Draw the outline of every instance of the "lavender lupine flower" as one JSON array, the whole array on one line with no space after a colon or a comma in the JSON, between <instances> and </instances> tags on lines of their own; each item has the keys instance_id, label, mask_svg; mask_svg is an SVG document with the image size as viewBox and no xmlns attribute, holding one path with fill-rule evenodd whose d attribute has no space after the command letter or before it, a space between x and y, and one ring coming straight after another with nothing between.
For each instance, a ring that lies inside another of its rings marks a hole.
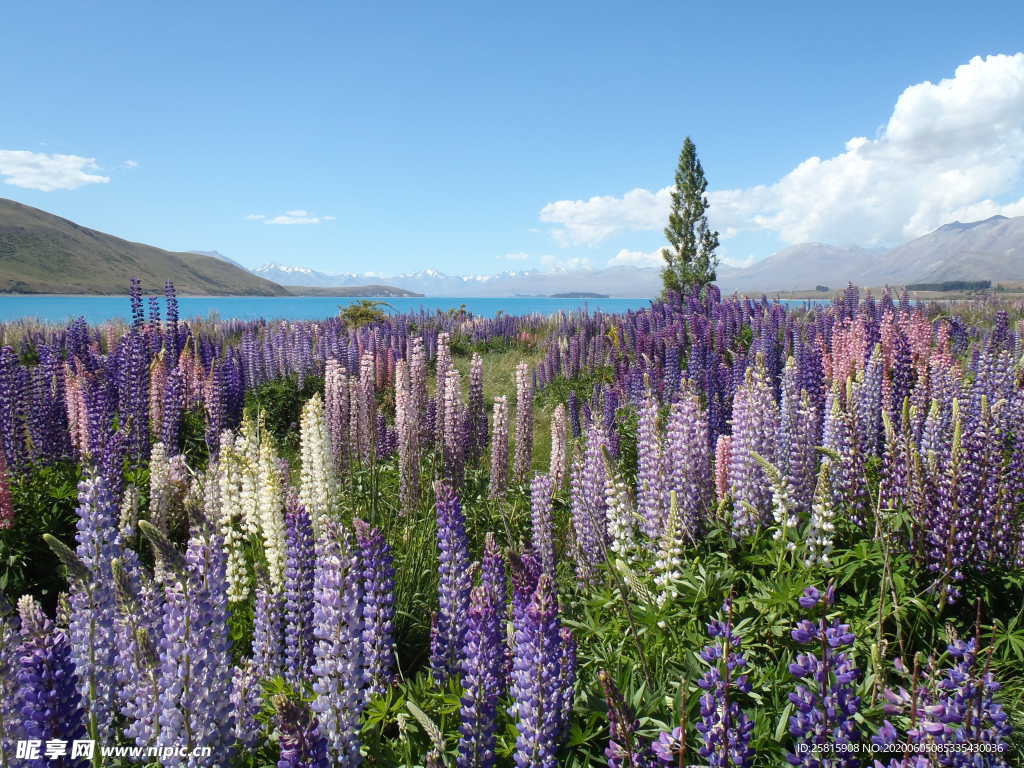
<instances>
[{"instance_id":1,"label":"lavender lupine flower","mask_svg":"<svg viewBox=\"0 0 1024 768\"><path fill-rule=\"evenodd\" d=\"M754 455L758 454L769 461L774 461L775 439L778 429L778 409L763 361L759 360L755 366L747 370L744 383L737 389L733 405L732 434L729 475L732 494L735 500L733 523L735 536L749 535L765 521L771 507L771 487L762 467Z\"/></svg>"},{"instance_id":2,"label":"lavender lupine flower","mask_svg":"<svg viewBox=\"0 0 1024 768\"><path fill-rule=\"evenodd\" d=\"M637 435L637 502L641 529L648 538L655 539L661 536L666 521L668 496L666 488L666 458L661 436L657 428L658 404L652 393L648 392L639 408Z\"/></svg>"},{"instance_id":3,"label":"lavender lupine flower","mask_svg":"<svg viewBox=\"0 0 1024 768\"><path fill-rule=\"evenodd\" d=\"M483 360L479 353L474 353L470 366L466 415L469 438L466 457L468 461L475 461L481 456L487 440L487 417L485 408L483 378Z\"/></svg>"},{"instance_id":4,"label":"lavender lupine flower","mask_svg":"<svg viewBox=\"0 0 1024 768\"><path fill-rule=\"evenodd\" d=\"M5 598L0 594L0 766L6 768L11 765L11 761L16 750L15 743L21 730L21 719L17 704L17 695L18 685L16 677L18 666L18 648L17 629L14 622L8 615L10 608Z\"/></svg>"},{"instance_id":5,"label":"lavender lupine flower","mask_svg":"<svg viewBox=\"0 0 1024 768\"><path fill-rule=\"evenodd\" d=\"M396 371L395 398L395 417L398 443L400 487L399 493L402 513L412 514L419 504L420 498L420 442L422 438L421 414L416 411L418 398L411 376L410 366L404 361L399 361Z\"/></svg>"},{"instance_id":6,"label":"lavender lupine flower","mask_svg":"<svg viewBox=\"0 0 1024 768\"><path fill-rule=\"evenodd\" d=\"M564 487L568 470L568 458L567 441L568 419L566 408L564 404L558 404L552 413L551 428L551 450L549 462L549 472L554 490L560 490Z\"/></svg>"},{"instance_id":7,"label":"lavender lupine flower","mask_svg":"<svg viewBox=\"0 0 1024 768\"><path fill-rule=\"evenodd\" d=\"M313 690L317 695L312 707L336 765L346 768L361 764L359 722L364 704L363 625L361 612L362 582L358 558L341 529L329 522L318 540L314 587L314 637Z\"/></svg>"},{"instance_id":8,"label":"lavender lupine flower","mask_svg":"<svg viewBox=\"0 0 1024 768\"><path fill-rule=\"evenodd\" d=\"M516 619L512 693L518 732L513 760L518 768L556 768L556 756L565 730L567 691L575 686L575 679L570 675L562 675L563 644L554 582L549 575L542 573L530 603Z\"/></svg>"},{"instance_id":9,"label":"lavender lupine flower","mask_svg":"<svg viewBox=\"0 0 1024 768\"><path fill-rule=\"evenodd\" d=\"M467 417L466 407L461 400L461 378L457 369L453 368L448 371L444 384L444 416L442 445L446 476L450 484L455 488L461 487L463 481L466 445L463 431Z\"/></svg>"},{"instance_id":10,"label":"lavender lupine flower","mask_svg":"<svg viewBox=\"0 0 1024 768\"><path fill-rule=\"evenodd\" d=\"M80 685L71 656L71 649L66 636L47 619L40 606L31 596L22 596L18 605L21 621L21 643L17 649L18 664L17 675L19 690L17 701L20 719L19 739L46 741L58 738L68 743L86 738L84 715L79 689ZM47 763L65 768L85 768L89 761L64 756Z\"/></svg>"},{"instance_id":11,"label":"lavender lupine flower","mask_svg":"<svg viewBox=\"0 0 1024 768\"><path fill-rule=\"evenodd\" d=\"M159 642L160 674L160 707L158 746L183 747L190 752L198 746L211 748L210 757L171 755L164 759L164 765L176 768L183 765L191 768L228 762L234 737L234 717L231 706L233 668L230 663L230 641L228 633L226 557L218 537L208 531L190 538L185 559L185 570L177 572L174 580L166 586L163 614L163 632Z\"/></svg>"},{"instance_id":12,"label":"lavender lupine flower","mask_svg":"<svg viewBox=\"0 0 1024 768\"><path fill-rule=\"evenodd\" d=\"M248 659L240 666L234 667L230 700L234 716L234 735L239 745L250 751L256 748L262 735L262 727L256 718L262 707L260 683L261 679L255 668L255 664L252 659Z\"/></svg>"},{"instance_id":13,"label":"lavender lupine flower","mask_svg":"<svg viewBox=\"0 0 1024 768\"><path fill-rule=\"evenodd\" d=\"M705 646L699 656L710 667L696 684L705 691L700 700L701 721L696 727L702 738L702 746L698 750L712 768L742 768L751 765L754 755L750 745L754 723L740 707L736 695L750 693L749 668L742 650L742 639L734 632L731 601L727 600L722 609L722 615L708 624L708 633L713 642Z\"/></svg>"},{"instance_id":14,"label":"lavender lupine flower","mask_svg":"<svg viewBox=\"0 0 1024 768\"><path fill-rule=\"evenodd\" d=\"M290 699L284 696L279 696L274 701L277 714L277 727L281 749L277 768L331 768L332 764L329 758L327 742L320 733L317 720L307 704Z\"/></svg>"},{"instance_id":15,"label":"lavender lupine flower","mask_svg":"<svg viewBox=\"0 0 1024 768\"><path fill-rule=\"evenodd\" d=\"M803 768L852 768L860 764L855 752L843 750L843 746L856 743L859 737L854 717L859 710L860 700L854 693L854 685L860 674L848 651L855 638L848 625L835 621L829 622L822 616L814 621L803 619L791 633L795 642L809 647L808 651L800 653L790 667L790 673L801 681L788 697L796 711L789 721L789 732L796 740L796 752L787 753L788 763ZM813 587L808 587L798 601L805 611L823 611L833 604L834 588L830 587L824 595Z\"/></svg>"},{"instance_id":16,"label":"lavender lupine flower","mask_svg":"<svg viewBox=\"0 0 1024 768\"><path fill-rule=\"evenodd\" d=\"M313 574L314 552L312 526L305 509L294 500L290 500L286 514L286 554L284 600L285 630L285 678L295 685L309 679L313 655Z\"/></svg>"},{"instance_id":17,"label":"lavender lupine flower","mask_svg":"<svg viewBox=\"0 0 1024 768\"><path fill-rule=\"evenodd\" d=\"M2 450L0 450L0 530L9 529L14 526L15 516L11 495L9 481L6 464Z\"/></svg>"},{"instance_id":18,"label":"lavender lupine flower","mask_svg":"<svg viewBox=\"0 0 1024 768\"><path fill-rule=\"evenodd\" d=\"M499 498L503 496L507 488L508 482L508 421L507 400L506 396L497 396L494 401L493 409L490 466L490 475L489 494L490 498Z\"/></svg>"},{"instance_id":19,"label":"lavender lupine flower","mask_svg":"<svg viewBox=\"0 0 1024 768\"><path fill-rule=\"evenodd\" d=\"M534 478L531 485L531 509L532 531L531 539L533 551L537 553L541 561L544 572L555 575L555 562L554 537L552 515L552 501L553 483L550 475L538 473Z\"/></svg>"},{"instance_id":20,"label":"lavender lupine flower","mask_svg":"<svg viewBox=\"0 0 1024 768\"><path fill-rule=\"evenodd\" d=\"M82 693L90 723L101 734L107 736L117 707L117 691L123 681L118 679L118 642L115 631L118 615L117 598L112 570L112 561L122 557L119 524L120 511L117 501L109 491L107 482L101 475L81 481L79 485L79 499L76 541L76 554L89 573L89 577L72 579L70 600L72 609L69 635Z\"/></svg>"},{"instance_id":21,"label":"lavender lupine flower","mask_svg":"<svg viewBox=\"0 0 1024 768\"><path fill-rule=\"evenodd\" d=\"M460 768L490 768L494 765L497 719L497 706L503 674L503 657L504 639L502 635L503 615L496 608L505 604L485 584L472 590L466 623L465 646L462 664L462 684L464 692L461 700L459 754L456 765Z\"/></svg>"},{"instance_id":22,"label":"lavender lupine flower","mask_svg":"<svg viewBox=\"0 0 1024 768\"><path fill-rule=\"evenodd\" d=\"M853 416L840 405L839 397L833 393L831 408L827 414L824 429L824 446L838 453L838 460L834 462L831 472L834 504L838 507L848 509L852 521L858 525L864 525L868 502L864 463L864 456L860 449L856 426Z\"/></svg>"},{"instance_id":23,"label":"lavender lupine flower","mask_svg":"<svg viewBox=\"0 0 1024 768\"><path fill-rule=\"evenodd\" d=\"M362 613L363 627L362 637L367 700L372 695L385 692L394 678L394 606L395 572L391 549L379 528L372 527L360 520L354 520L354 525L359 549L363 595Z\"/></svg>"},{"instance_id":24,"label":"lavender lupine flower","mask_svg":"<svg viewBox=\"0 0 1024 768\"><path fill-rule=\"evenodd\" d=\"M465 521L459 500L452 489L439 481L435 486L437 521L437 540L439 551L439 607L432 630L430 666L435 679L442 684L459 671L466 628L464 618L468 610L471 585L471 575Z\"/></svg>"},{"instance_id":25,"label":"lavender lupine flower","mask_svg":"<svg viewBox=\"0 0 1024 768\"><path fill-rule=\"evenodd\" d=\"M607 671L601 670L598 676L599 682L603 690L608 709L609 731L609 742L605 750L609 768L648 768L655 765L650 743L637 734L639 723L631 707L626 703L616 685Z\"/></svg>"},{"instance_id":26,"label":"lavender lupine flower","mask_svg":"<svg viewBox=\"0 0 1024 768\"><path fill-rule=\"evenodd\" d=\"M675 490L678 500L681 527L689 541L695 541L702 529L706 526L709 509L713 507L712 484L712 470L707 413L701 406L697 395L689 385L681 390L677 400L671 407L666 428L665 453L665 467L666 477L664 502L666 514L668 509L668 492Z\"/></svg>"},{"instance_id":27,"label":"lavender lupine flower","mask_svg":"<svg viewBox=\"0 0 1024 768\"><path fill-rule=\"evenodd\" d=\"M532 465L533 434L533 399L534 395L533 384L529 371L529 365L525 362L521 362L516 368L515 374L516 386L516 413L515 436L514 473L517 478L523 478L527 477Z\"/></svg>"},{"instance_id":28,"label":"lavender lupine flower","mask_svg":"<svg viewBox=\"0 0 1024 768\"><path fill-rule=\"evenodd\" d=\"M596 568L606 559L607 535L605 487L607 471L604 456L607 440L604 430L598 422L590 426L584 452L574 463L571 475L571 509L576 539L575 547L573 552L576 563L577 578L584 582L591 580L596 574Z\"/></svg>"},{"instance_id":29,"label":"lavender lupine flower","mask_svg":"<svg viewBox=\"0 0 1024 768\"><path fill-rule=\"evenodd\" d=\"M253 670L258 679L273 677L283 674L285 667L284 621L282 595L271 588L258 585L255 594L252 647Z\"/></svg>"},{"instance_id":30,"label":"lavender lupine flower","mask_svg":"<svg viewBox=\"0 0 1024 768\"><path fill-rule=\"evenodd\" d=\"M498 548L493 534L488 532L485 537L484 553L481 562L481 572L480 583L494 602L493 612L501 625L500 634L505 637L504 621L508 613L507 587L508 583L505 559ZM506 652L506 648L495 648L495 656L492 663L498 674L496 690L499 696L504 694L509 683L510 665L510 658Z\"/></svg>"}]
</instances>

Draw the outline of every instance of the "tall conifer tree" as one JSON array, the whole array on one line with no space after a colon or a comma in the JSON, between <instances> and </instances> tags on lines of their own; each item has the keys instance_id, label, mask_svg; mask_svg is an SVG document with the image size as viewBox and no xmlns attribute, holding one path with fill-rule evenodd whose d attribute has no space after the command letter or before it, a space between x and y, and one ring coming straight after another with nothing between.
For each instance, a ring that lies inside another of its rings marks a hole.
<instances>
[{"instance_id":1,"label":"tall conifer tree","mask_svg":"<svg viewBox=\"0 0 1024 768\"><path fill-rule=\"evenodd\" d=\"M716 279L717 258L715 250L719 244L718 232L710 229L706 217L706 212L710 206L706 196L707 180L692 141L688 136L684 142L676 171L669 222L664 232L670 246L661 250L666 263L662 273L664 294L678 293L704 287Z\"/></svg>"}]
</instances>

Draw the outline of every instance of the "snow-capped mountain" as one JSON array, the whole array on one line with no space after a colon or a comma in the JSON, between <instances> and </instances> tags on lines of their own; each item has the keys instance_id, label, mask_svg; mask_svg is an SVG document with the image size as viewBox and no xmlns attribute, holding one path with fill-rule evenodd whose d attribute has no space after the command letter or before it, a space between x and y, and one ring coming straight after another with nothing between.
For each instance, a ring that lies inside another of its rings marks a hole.
<instances>
[{"instance_id":1,"label":"snow-capped mountain","mask_svg":"<svg viewBox=\"0 0 1024 768\"><path fill-rule=\"evenodd\" d=\"M283 285L328 287L362 285L369 282L387 284L429 296L472 297L505 297L521 295L548 295L565 292L587 292L619 297L641 298L654 297L660 290L660 275L658 269L621 266L590 270L566 270L547 272L536 270L508 271L496 274L451 275L432 269L389 276L373 272L328 274L307 268L268 263L252 271L256 274Z\"/></svg>"}]
</instances>

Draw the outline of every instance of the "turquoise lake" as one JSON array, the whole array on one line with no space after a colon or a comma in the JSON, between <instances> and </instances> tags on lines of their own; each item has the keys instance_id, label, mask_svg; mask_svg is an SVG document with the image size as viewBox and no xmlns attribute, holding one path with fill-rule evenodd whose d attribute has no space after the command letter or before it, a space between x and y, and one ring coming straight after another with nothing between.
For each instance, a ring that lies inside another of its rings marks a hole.
<instances>
[{"instance_id":1,"label":"turquoise lake","mask_svg":"<svg viewBox=\"0 0 1024 768\"><path fill-rule=\"evenodd\" d=\"M476 315L492 317L500 313L514 315L538 313L547 314L584 308L588 310L615 313L644 308L650 304L649 299L569 299L520 297L512 298L467 298L421 297L384 299L386 312L397 313L457 309L461 306ZM339 308L359 300L351 297L179 297L181 319L205 318L214 313L223 319L283 319L298 320L321 319L336 315ZM129 319L130 309L128 296L92 296L18 295L0 297L0 322L31 318L51 323L63 323L72 318L83 317L92 324L116 318ZM802 305L803 301L788 301L782 303Z\"/></svg>"}]
</instances>

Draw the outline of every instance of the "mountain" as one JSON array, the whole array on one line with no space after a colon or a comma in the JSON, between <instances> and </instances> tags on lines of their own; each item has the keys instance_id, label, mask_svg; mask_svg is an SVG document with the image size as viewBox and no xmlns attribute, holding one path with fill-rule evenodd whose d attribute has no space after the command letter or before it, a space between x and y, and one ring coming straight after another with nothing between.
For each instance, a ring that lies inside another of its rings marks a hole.
<instances>
[{"instance_id":1,"label":"mountain","mask_svg":"<svg viewBox=\"0 0 1024 768\"><path fill-rule=\"evenodd\" d=\"M47 293L125 294L132 276L140 278L144 293L160 293L166 280L172 280L180 294L287 296L286 289L223 260L200 254L172 252L144 244L129 242L11 200L0 198L0 292Z\"/></svg>"},{"instance_id":2,"label":"mountain","mask_svg":"<svg viewBox=\"0 0 1024 768\"><path fill-rule=\"evenodd\" d=\"M228 257L215 250L211 251L195 250L191 250L190 253L207 256L224 261L247 271L251 271L248 268L235 260Z\"/></svg>"},{"instance_id":3,"label":"mountain","mask_svg":"<svg viewBox=\"0 0 1024 768\"><path fill-rule=\"evenodd\" d=\"M901 285L961 280L1024 281L1024 217L994 216L983 221L964 223L957 221L942 226L930 233L892 249L843 248L816 243L794 245L746 268L721 267L719 271L719 284L725 293L766 291L807 290L820 283L835 289L851 282L864 286Z\"/></svg>"},{"instance_id":4,"label":"mountain","mask_svg":"<svg viewBox=\"0 0 1024 768\"><path fill-rule=\"evenodd\" d=\"M945 225L930 233L891 250L863 274L863 284L869 285L942 282L949 280L973 280L1012 281L1024 279L1024 216L1011 218L995 216L983 221L967 223L955 222Z\"/></svg>"},{"instance_id":5,"label":"mountain","mask_svg":"<svg viewBox=\"0 0 1024 768\"><path fill-rule=\"evenodd\" d=\"M252 271L256 274L286 286L299 285L324 287L363 285L369 280L378 281L426 296L468 297L549 296L556 293L575 292L597 293L614 297L633 298L649 298L657 295L661 288L660 271L656 268L621 266L590 270L566 270L547 272L535 270L512 271L488 275L450 275L431 269L413 273L385 276L374 273L353 273L329 274L302 267L267 264Z\"/></svg>"}]
</instances>

